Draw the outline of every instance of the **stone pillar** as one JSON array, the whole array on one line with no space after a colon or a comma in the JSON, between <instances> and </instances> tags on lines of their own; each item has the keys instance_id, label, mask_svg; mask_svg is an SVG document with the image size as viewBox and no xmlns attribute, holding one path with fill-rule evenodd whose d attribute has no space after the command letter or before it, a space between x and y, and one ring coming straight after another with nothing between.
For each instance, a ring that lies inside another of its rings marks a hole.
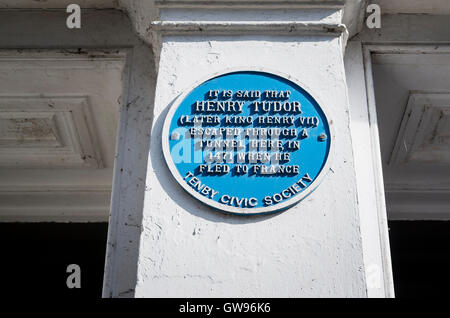
<instances>
[{"instance_id":1,"label":"stone pillar","mask_svg":"<svg viewBox=\"0 0 450 318\"><path fill-rule=\"evenodd\" d=\"M134 297L368 297L356 181L350 123L349 107L343 57L348 28L355 28L356 18L347 19L350 23L343 24L344 5L334 1L302 1L277 4L273 2L251 1L241 4L232 1L214 2L209 5L197 5L174 1L160 1L159 21L152 21L149 34L156 55L157 76L142 216L140 243L137 259L137 280L134 292ZM327 110L334 133L333 141L334 149L322 182L309 196L281 213L255 216L230 215L213 209L195 199L182 188L172 175L165 161L161 140L164 122L169 109L179 95L185 93L193 84L231 69L238 70L258 69L281 74L302 84ZM118 255L109 254L109 263L114 264ZM109 289L109 295L119 295Z\"/></svg>"}]
</instances>

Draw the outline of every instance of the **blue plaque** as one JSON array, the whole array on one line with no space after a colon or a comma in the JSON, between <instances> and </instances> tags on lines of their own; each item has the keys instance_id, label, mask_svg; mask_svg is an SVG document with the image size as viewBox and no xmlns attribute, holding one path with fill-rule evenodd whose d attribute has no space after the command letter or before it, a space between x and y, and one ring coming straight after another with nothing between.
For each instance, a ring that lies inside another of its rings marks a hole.
<instances>
[{"instance_id":1,"label":"blue plaque","mask_svg":"<svg viewBox=\"0 0 450 318\"><path fill-rule=\"evenodd\" d=\"M324 110L306 90L291 80L275 74L258 71L236 71L213 77L198 85L180 96L169 109L165 122L162 135L162 143L165 159L171 172L180 185L195 198L212 207L226 212L243 215L269 213L281 211L297 203L315 189L328 169L327 164L333 140L329 122Z\"/></svg>"}]
</instances>

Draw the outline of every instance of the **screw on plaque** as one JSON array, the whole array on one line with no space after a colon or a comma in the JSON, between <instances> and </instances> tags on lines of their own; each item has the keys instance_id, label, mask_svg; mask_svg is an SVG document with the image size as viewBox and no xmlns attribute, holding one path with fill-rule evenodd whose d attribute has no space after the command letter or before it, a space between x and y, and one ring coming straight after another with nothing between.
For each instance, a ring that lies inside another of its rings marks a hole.
<instances>
[{"instance_id":1,"label":"screw on plaque","mask_svg":"<svg viewBox=\"0 0 450 318\"><path fill-rule=\"evenodd\" d=\"M176 132L173 132L170 137L170 140L179 140L180 138L180 134Z\"/></svg>"},{"instance_id":2,"label":"screw on plaque","mask_svg":"<svg viewBox=\"0 0 450 318\"><path fill-rule=\"evenodd\" d=\"M325 141L327 139L327 135L325 133L321 133L318 138L319 141Z\"/></svg>"}]
</instances>

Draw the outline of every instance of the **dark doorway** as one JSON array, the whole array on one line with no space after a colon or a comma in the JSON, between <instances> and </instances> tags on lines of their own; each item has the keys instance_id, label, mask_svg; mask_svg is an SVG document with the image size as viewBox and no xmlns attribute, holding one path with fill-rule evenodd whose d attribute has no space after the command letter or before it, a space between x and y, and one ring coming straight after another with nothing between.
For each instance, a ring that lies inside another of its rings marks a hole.
<instances>
[{"instance_id":1,"label":"dark doorway","mask_svg":"<svg viewBox=\"0 0 450 318\"><path fill-rule=\"evenodd\" d=\"M2 276L2 296L9 297L19 297L23 296L38 297L84 297L101 298L108 223L0 223L1 258L0 269ZM81 289L69 289L66 284L66 280L70 273L66 273L68 264L76 264L80 266L81 272Z\"/></svg>"},{"instance_id":2,"label":"dark doorway","mask_svg":"<svg viewBox=\"0 0 450 318\"><path fill-rule=\"evenodd\" d=\"M422 297L448 297L450 294L448 287L450 284L450 222L444 221L389 221L389 231L394 282L396 297L401 298Z\"/></svg>"}]
</instances>

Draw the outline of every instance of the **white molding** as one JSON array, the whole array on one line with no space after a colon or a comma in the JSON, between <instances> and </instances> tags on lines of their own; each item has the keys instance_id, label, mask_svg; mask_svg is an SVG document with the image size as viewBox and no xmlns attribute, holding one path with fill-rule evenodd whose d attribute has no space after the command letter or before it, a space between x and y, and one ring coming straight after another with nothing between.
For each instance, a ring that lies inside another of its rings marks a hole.
<instances>
[{"instance_id":1,"label":"white molding","mask_svg":"<svg viewBox=\"0 0 450 318\"><path fill-rule=\"evenodd\" d=\"M404 43L402 42L393 44L388 42L382 43L364 43L364 48L371 54L379 54L377 53L386 54L394 53L399 54L413 54L417 53L422 54L450 54L450 40L448 43L436 42L431 41L426 44L422 43L416 43L412 42Z\"/></svg>"},{"instance_id":2,"label":"white molding","mask_svg":"<svg viewBox=\"0 0 450 318\"><path fill-rule=\"evenodd\" d=\"M155 65L158 70L161 45L163 36L205 36L209 35L220 36L262 35L269 36L325 36L342 37L342 46L344 50L348 38L359 32L363 24L364 10L367 0L361 0L275 1L229 1L225 0L213 1L165 1L147 2L146 13L137 12L144 7L144 3L130 4L121 3L130 15L139 36L147 43L151 43L155 58ZM185 14L181 16L176 14L180 11L186 10Z\"/></svg>"},{"instance_id":3,"label":"white molding","mask_svg":"<svg viewBox=\"0 0 450 318\"><path fill-rule=\"evenodd\" d=\"M194 10L215 10L230 9L238 11L241 10L294 10L298 9L302 10L327 9L340 10L343 12L342 17L342 22L348 30L349 36L352 37L362 29L365 12L368 0L319 0L317 1L311 0L245 0L171 0L155 0L153 6L159 10L171 10L175 9ZM130 14L134 14L129 9Z\"/></svg>"},{"instance_id":4,"label":"white molding","mask_svg":"<svg viewBox=\"0 0 450 318\"><path fill-rule=\"evenodd\" d=\"M357 192L365 271L368 297L393 297L394 295L388 236L387 231L387 222L382 174L381 165L376 117L373 117L374 106L373 102L369 103L369 98L373 98L373 87L371 83L370 60L361 43L356 41L349 41L345 56L346 79L348 88L351 119L351 129L357 185ZM372 276L377 274L382 277Z\"/></svg>"},{"instance_id":5,"label":"white molding","mask_svg":"<svg viewBox=\"0 0 450 318\"><path fill-rule=\"evenodd\" d=\"M317 23L291 22L234 22L188 21L155 21L151 23L154 31L164 35L208 34L211 35L231 35L238 32L240 35L255 34L280 35L313 35L336 36L341 36L341 34L346 32L346 28L344 24L328 23Z\"/></svg>"},{"instance_id":6,"label":"white molding","mask_svg":"<svg viewBox=\"0 0 450 318\"><path fill-rule=\"evenodd\" d=\"M24 189L0 190L0 222L106 222L108 219L109 203L111 193L110 189L65 189L62 187L59 189Z\"/></svg>"},{"instance_id":7,"label":"white molding","mask_svg":"<svg viewBox=\"0 0 450 318\"><path fill-rule=\"evenodd\" d=\"M439 127L445 123L450 117L450 92L428 92L424 91L418 92L410 91L406 108L404 112L399 131L388 164L391 165L397 165L413 163L426 163L436 165L446 165L450 164L450 144L447 138L441 134Z\"/></svg>"},{"instance_id":8,"label":"white molding","mask_svg":"<svg viewBox=\"0 0 450 318\"><path fill-rule=\"evenodd\" d=\"M377 118L375 96L372 71L372 63L371 56L372 52L370 47L363 45L363 55L366 87L369 123L370 131L372 158L372 163L374 171L375 190L377 198L376 202L380 241L384 281L386 297L394 297L393 277L392 270L390 250L386 206L384 184L379 136Z\"/></svg>"},{"instance_id":9,"label":"white molding","mask_svg":"<svg viewBox=\"0 0 450 318\"><path fill-rule=\"evenodd\" d=\"M134 297L137 275L137 267L144 199L145 182L151 130L153 119L154 89L156 85L154 59L151 48L144 45L137 45L126 50L126 62L123 74L123 89L121 99L121 106L116 143L115 154L108 234L102 295L103 298L121 297Z\"/></svg>"},{"instance_id":10,"label":"white molding","mask_svg":"<svg viewBox=\"0 0 450 318\"><path fill-rule=\"evenodd\" d=\"M15 139L3 141L0 135L0 167L22 167L27 168L38 167L66 167L104 168L99 150L99 144L95 126L92 120L92 112L88 96L72 96L68 95L58 96L49 94L35 95L0 95L0 120L8 121L15 126ZM40 140L43 127L48 129L45 133L53 135L55 143L48 144ZM17 124L17 120L25 122L21 125ZM31 140L21 140L28 136ZM33 124L23 126L28 123Z\"/></svg>"},{"instance_id":11,"label":"white molding","mask_svg":"<svg viewBox=\"0 0 450 318\"><path fill-rule=\"evenodd\" d=\"M187 9L206 9L204 8L213 9L222 9L226 8L241 9L295 9L318 8L334 8L341 9L344 5L346 1L344 0L324 0L320 1L308 0L279 0L281 1L268 0L210 0L155 0L155 6L160 9L164 9L168 8L172 9L176 8Z\"/></svg>"}]
</instances>

